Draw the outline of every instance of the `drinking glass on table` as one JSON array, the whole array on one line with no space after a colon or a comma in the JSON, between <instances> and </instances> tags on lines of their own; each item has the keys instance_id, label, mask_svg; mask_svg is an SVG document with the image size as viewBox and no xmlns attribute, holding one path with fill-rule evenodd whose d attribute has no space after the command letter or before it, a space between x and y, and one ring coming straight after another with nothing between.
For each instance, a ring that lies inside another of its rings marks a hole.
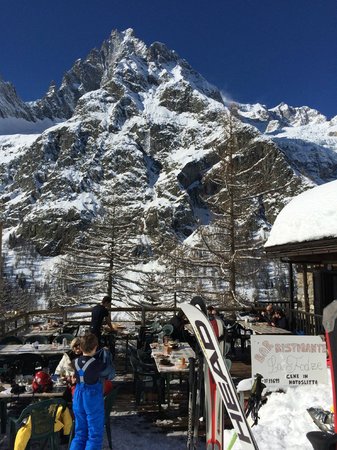
<instances>
[{"instance_id":1,"label":"drinking glass on table","mask_svg":"<svg viewBox=\"0 0 337 450\"><path fill-rule=\"evenodd\" d=\"M20 375L16 375L15 378L15 383L20 386L24 385L23 384L23 380L24 378L22 374L18 374Z\"/></svg>"}]
</instances>

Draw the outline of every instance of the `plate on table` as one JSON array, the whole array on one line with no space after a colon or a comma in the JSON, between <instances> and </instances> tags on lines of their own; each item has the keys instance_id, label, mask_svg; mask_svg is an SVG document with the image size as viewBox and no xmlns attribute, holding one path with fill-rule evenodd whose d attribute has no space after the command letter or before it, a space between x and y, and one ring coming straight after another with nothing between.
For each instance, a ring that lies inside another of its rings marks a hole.
<instances>
[{"instance_id":1,"label":"plate on table","mask_svg":"<svg viewBox=\"0 0 337 450\"><path fill-rule=\"evenodd\" d=\"M179 348L179 343L173 342L168 345L174 350L180 349Z\"/></svg>"},{"instance_id":2,"label":"plate on table","mask_svg":"<svg viewBox=\"0 0 337 450\"><path fill-rule=\"evenodd\" d=\"M159 361L161 365L168 366L174 366L174 365L169 359L165 358L164 358Z\"/></svg>"}]
</instances>

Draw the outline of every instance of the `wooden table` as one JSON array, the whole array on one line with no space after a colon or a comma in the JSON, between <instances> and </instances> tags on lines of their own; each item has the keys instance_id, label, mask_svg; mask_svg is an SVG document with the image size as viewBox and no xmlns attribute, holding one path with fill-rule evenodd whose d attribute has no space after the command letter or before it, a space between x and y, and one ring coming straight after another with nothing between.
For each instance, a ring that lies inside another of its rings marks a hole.
<instances>
[{"instance_id":1,"label":"wooden table","mask_svg":"<svg viewBox=\"0 0 337 450\"><path fill-rule=\"evenodd\" d=\"M49 340L50 341L59 334L62 332L59 330L54 330L56 329L52 330L32 330L24 334L20 335L21 339L22 337L24 341L28 338L35 336L40 336L47 337Z\"/></svg>"},{"instance_id":2,"label":"wooden table","mask_svg":"<svg viewBox=\"0 0 337 450\"><path fill-rule=\"evenodd\" d=\"M172 375L176 374L189 373L188 362L189 358L195 358L195 353L188 343L184 342L179 342L179 349L173 349L169 355L165 354L165 346L162 344L158 344L156 343L150 344L151 350L151 355L154 359L158 372L165 377L168 409L170 406L170 383ZM169 360L173 365L166 365L159 363L165 356L169 356ZM181 358L185 358L185 364L183 367L181 364Z\"/></svg>"},{"instance_id":3,"label":"wooden table","mask_svg":"<svg viewBox=\"0 0 337 450\"><path fill-rule=\"evenodd\" d=\"M36 349L33 344L6 344L4 345L0 345L0 355L4 355L8 356L11 355L30 354L51 355L56 355L61 354L70 349L69 345L65 346L61 344L38 344Z\"/></svg>"},{"instance_id":4,"label":"wooden table","mask_svg":"<svg viewBox=\"0 0 337 450\"><path fill-rule=\"evenodd\" d=\"M0 425L1 433L6 434L7 413L7 403L17 401L21 399L46 399L50 398L61 397L65 394L66 386L54 386L52 392L42 393L25 392L20 394L14 394L10 392L11 388L10 384L3 384L2 387L5 390L0 391Z\"/></svg>"},{"instance_id":5,"label":"wooden table","mask_svg":"<svg viewBox=\"0 0 337 450\"><path fill-rule=\"evenodd\" d=\"M102 340L104 341L105 345L109 347L114 358L115 356L115 351L116 341L120 341L125 342L125 372L127 372L129 359L128 357L129 347L129 342L133 340L138 340L139 332L135 326L133 322L118 322L119 325L117 325L115 330L111 331L106 329L103 330L102 335Z\"/></svg>"},{"instance_id":6,"label":"wooden table","mask_svg":"<svg viewBox=\"0 0 337 450\"><path fill-rule=\"evenodd\" d=\"M265 334L269 335L276 334L274 335L287 334L293 334L289 331L285 329L272 326L265 322L255 322L237 321L241 326L248 330L252 330L254 335L255 334Z\"/></svg>"}]
</instances>

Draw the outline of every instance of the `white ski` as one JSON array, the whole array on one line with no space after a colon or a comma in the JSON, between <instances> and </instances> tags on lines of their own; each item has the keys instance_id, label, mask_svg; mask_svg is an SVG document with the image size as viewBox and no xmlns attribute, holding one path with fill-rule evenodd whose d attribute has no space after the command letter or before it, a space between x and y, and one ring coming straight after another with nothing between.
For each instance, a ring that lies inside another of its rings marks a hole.
<instances>
[{"instance_id":1,"label":"white ski","mask_svg":"<svg viewBox=\"0 0 337 450\"><path fill-rule=\"evenodd\" d=\"M216 384L208 366L208 362L205 362L204 376L205 394L205 405L206 427L206 450L223 450L224 412L224 408L222 399L218 389L216 389ZM219 343L219 347L221 354L224 355L224 340L219 342L219 337L223 335L224 331L223 323L221 319L213 319L210 323Z\"/></svg>"},{"instance_id":2,"label":"white ski","mask_svg":"<svg viewBox=\"0 0 337 450\"><path fill-rule=\"evenodd\" d=\"M218 342L208 318L197 308L189 304L182 304L181 308L192 326L193 330L207 362L228 413L243 449L252 450L259 450L239 401L233 381L224 361L223 356L219 348Z\"/></svg>"}]
</instances>

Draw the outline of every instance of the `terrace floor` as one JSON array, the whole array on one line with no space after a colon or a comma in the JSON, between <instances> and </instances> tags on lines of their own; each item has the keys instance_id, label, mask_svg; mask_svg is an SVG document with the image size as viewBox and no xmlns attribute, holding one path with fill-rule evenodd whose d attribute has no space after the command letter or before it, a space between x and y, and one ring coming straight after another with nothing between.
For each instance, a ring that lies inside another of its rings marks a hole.
<instances>
[{"instance_id":1,"label":"terrace floor","mask_svg":"<svg viewBox=\"0 0 337 450\"><path fill-rule=\"evenodd\" d=\"M121 450L132 448L132 442L137 441L133 448L141 449L170 450L186 448L188 413L188 388L187 379L183 379L181 384L178 379L171 385L171 404L169 410L165 404L159 413L155 394L145 396L140 406L136 406L133 390L133 377L130 364L125 372L125 351L117 348L116 368L117 375L113 384L121 386L110 418L113 443L113 448ZM231 375L235 381L251 377L251 367L248 358L249 349L243 356L238 348L236 358L232 359ZM200 421L199 433L200 448L204 448L204 422ZM0 447L5 449L9 448L8 433L0 436ZM109 448L106 433L104 433L104 450ZM141 440L142 436L148 440L147 444L142 447ZM69 447L65 443L60 449L65 450ZM31 446L32 450L39 447ZM231 428L230 422L227 427Z\"/></svg>"}]
</instances>

